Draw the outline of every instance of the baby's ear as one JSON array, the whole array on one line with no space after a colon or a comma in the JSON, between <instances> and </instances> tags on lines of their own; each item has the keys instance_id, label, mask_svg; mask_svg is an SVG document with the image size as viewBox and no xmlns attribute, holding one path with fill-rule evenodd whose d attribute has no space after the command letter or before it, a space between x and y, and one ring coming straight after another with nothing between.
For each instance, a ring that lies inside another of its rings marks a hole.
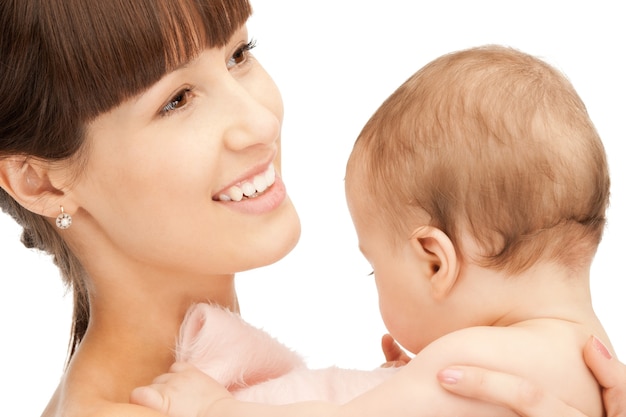
<instances>
[{"instance_id":1,"label":"baby's ear","mask_svg":"<svg viewBox=\"0 0 626 417\"><path fill-rule=\"evenodd\" d=\"M457 280L459 274L460 264L454 245L448 236L438 228L430 226L422 226L414 231L411 237L411 244L414 253L424 266L429 279L432 295L437 300L441 300L447 296L453 288Z\"/></svg>"},{"instance_id":2,"label":"baby's ear","mask_svg":"<svg viewBox=\"0 0 626 417\"><path fill-rule=\"evenodd\" d=\"M0 187L13 197L18 203L31 212L48 217L54 217L58 215L60 206L64 205L67 209L71 203L63 201L64 194L59 188L55 187L50 177L50 171L49 164L22 156L11 156L0 159Z\"/></svg>"}]
</instances>

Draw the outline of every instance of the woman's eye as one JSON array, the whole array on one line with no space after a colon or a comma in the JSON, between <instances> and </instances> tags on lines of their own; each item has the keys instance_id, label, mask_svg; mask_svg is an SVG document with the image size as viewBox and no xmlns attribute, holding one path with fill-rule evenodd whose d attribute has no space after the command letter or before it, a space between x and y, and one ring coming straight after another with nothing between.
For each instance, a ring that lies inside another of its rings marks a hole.
<instances>
[{"instance_id":1,"label":"woman's eye","mask_svg":"<svg viewBox=\"0 0 626 417\"><path fill-rule=\"evenodd\" d=\"M251 50L256 46L256 40L252 40L244 45L243 45L236 50L227 62L227 66L229 69L241 64L245 62L247 59Z\"/></svg>"},{"instance_id":2,"label":"woman's eye","mask_svg":"<svg viewBox=\"0 0 626 417\"><path fill-rule=\"evenodd\" d=\"M187 88L186 89L179 91L176 95L172 97L169 101L161 110L161 114L167 114L172 111L179 109L183 107L187 104L189 96L191 89Z\"/></svg>"}]
</instances>

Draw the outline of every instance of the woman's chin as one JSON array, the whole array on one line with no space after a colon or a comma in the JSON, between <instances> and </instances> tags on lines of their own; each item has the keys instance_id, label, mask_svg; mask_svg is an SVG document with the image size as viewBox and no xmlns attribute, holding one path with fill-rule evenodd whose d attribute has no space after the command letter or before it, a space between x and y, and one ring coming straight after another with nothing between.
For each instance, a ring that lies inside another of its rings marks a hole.
<instances>
[{"instance_id":1,"label":"woman's chin","mask_svg":"<svg viewBox=\"0 0 626 417\"><path fill-rule=\"evenodd\" d=\"M289 227L282 228L278 233L274 234L273 238L269 240L267 245L260 251L266 255L261 257L266 259L265 265L270 265L280 260L289 254L294 249L298 242L301 234L301 227L299 219L294 209Z\"/></svg>"},{"instance_id":2,"label":"woman's chin","mask_svg":"<svg viewBox=\"0 0 626 417\"><path fill-rule=\"evenodd\" d=\"M284 207L281 217L280 224L265 229L263 233L249 239L246 251L248 255L243 261L240 271L244 271L270 265L277 262L286 256L294 249L298 242L301 234L301 226L299 218L292 204L289 202L288 207Z\"/></svg>"}]
</instances>

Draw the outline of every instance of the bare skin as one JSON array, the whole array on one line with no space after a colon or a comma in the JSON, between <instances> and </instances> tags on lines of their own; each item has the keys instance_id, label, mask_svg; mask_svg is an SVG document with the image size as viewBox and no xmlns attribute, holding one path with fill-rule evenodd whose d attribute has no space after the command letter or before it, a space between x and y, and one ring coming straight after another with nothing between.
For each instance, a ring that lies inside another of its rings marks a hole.
<instances>
[{"instance_id":1,"label":"bare skin","mask_svg":"<svg viewBox=\"0 0 626 417\"><path fill-rule=\"evenodd\" d=\"M475 367L457 366L440 371L438 376L441 384L447 390L456 394L506 406L516 411L520 416L529 417L538 417L548 415L557 415L573 417L584 417L585 415L578 410L566 404L535 384L517 376ZM603 399L608 417L620 417L626 415L626 366L617 360L597 337L590 337L585 346L583 353L585 361L603 388Z\"/></svg>"}]
</instances>

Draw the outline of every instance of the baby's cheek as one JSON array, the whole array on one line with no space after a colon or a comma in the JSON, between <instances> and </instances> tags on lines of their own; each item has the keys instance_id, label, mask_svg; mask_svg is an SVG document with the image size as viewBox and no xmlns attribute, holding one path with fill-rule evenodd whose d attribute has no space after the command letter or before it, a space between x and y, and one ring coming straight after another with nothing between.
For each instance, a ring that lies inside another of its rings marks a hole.
<instances>
[{"instance_id":1,"label":"baby's cheek","mask_svg":"<svg viewBox=\"0 0 626 417\"><path fill-rule=\"evenodd\" d=\"M398 312L395 311L394 304L392 300L387 301L383 297L379 297L379 306L382 319L389 333L397 340L397 334L399 333Z\"/></svg>"}]
</instances>

